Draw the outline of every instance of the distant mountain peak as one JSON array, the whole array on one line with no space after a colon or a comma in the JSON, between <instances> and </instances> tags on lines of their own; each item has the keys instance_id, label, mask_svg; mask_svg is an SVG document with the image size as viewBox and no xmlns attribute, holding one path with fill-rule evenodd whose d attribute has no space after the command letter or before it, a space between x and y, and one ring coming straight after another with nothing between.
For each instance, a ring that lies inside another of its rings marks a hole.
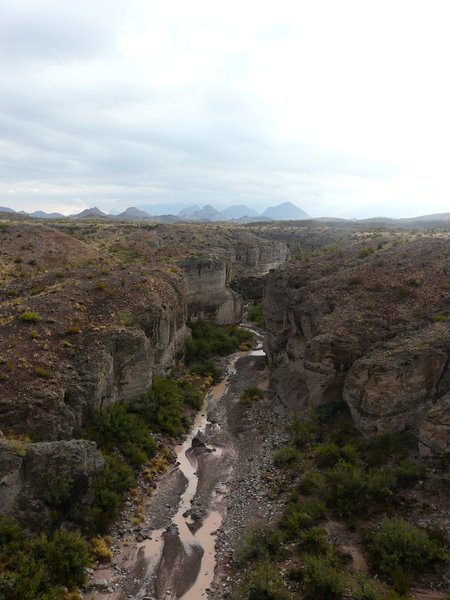
<instances>
[{"instance_id":1,"label":"distant mountain peak","mask_svg":"<svg viewBox=\"0 0 450 600\"><path fill-rule=\"evenodd\" d=\"M151 216L148 212L139 209L135 207L128 207L126 210L114 216L115 219L122 220L146 220L151 218Z\"/></svg>"},{"instance_id":2,"label":"distant mountain peak","mask_svg":"<svg viewBox=\"0 0 450 600\"><path fill-rule=\"evenodd\" d=\"M226 220L222 214L222 213L210 205L206 205L201 209L196 211L189 216L190 220L211 221L221 221Z\"/></svg>"},{"instance_id":3,"label":"distant mountain peak","mask_svg":"<svg viewBox=\"0 0 450 600\"><path fill-rule=\"evenodd\" d=\"M93 217L99 216L97 217L107 217L107 214L102 211L96 207L92 207L94 208L88 208L77 214L73 216L80 218Z\"/></svg>"},{"instance_id":4,"label":"distant mountain peak","mask_svg":"<svg viewBox=\"0 0 450 600\"><path fill-rule=\"evenodd\" d=\"M275 206L269 207L261 214L264 216L269 217L276 220L302 220L312 218L307 213L289 201L288 201Z\"/></svg>"}]
</instances>

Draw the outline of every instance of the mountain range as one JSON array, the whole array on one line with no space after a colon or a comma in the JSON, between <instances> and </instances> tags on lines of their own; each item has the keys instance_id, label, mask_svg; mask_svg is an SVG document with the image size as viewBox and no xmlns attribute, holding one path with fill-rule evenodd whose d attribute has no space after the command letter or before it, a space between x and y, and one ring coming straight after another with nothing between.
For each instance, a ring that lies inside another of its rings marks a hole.
<instances>
[{"instance_id":1,"label":"mountain range","mask_svg":"<svg viewBox=\"0 0 450 600\"><path fill-rule=\"evenodd\" d=\"M130 207L118 214L108 214L95 207L86 209L77 214L66 216L60 213L47 213L41 210L30 213L23 211L16 211L9 207L0 206L0 213L24 215L44 219L60 218L81 219L98 219L137 222L148 221L164 223L185 222L223 222L246 223L269 221L304 220L312 219L316 221L349 221L351 220L334 217L312 217L291 202L286 202L269 208L259 214L253 209L245 205L233 205L220 211L210 205L200 206L196 205L180 208L181 205L148 205L136 207ZM430 226L433 222L450 221L450 212L445 212L398 219L380 216L362 219L352 219L352 221L386 223L426 223ZM170 210L177 209L176 214ZM165 207L167 212L162 212Z\"/></svg>"},{"instance_id":2,"label":"mountain range","mask_svg":"<svg viewBox=\"0 0 450 600\"><path fill-rule=\"evenodd\" d=\"M247 222L269 220L302 220L311 218L307 213L290 202L286 202L277 206L267 208L262 214L258 214L254 209L244 205L234 205L220 211L210 205L201 206L195 205L182 209L176 214L160 214L160 207L158 206L156 215L149 212L141 207L130 207L116 215L108 214L95 207L86 209L79 213L69 216L69 218L91 218L112 219L126 221L144 221L148 220L168 222L185 221L216 222L230 221L237 222ZM46 213L42 211L37 211L28 215L40 218L56 218L65 216L59 213ZM13 209L6 207L0 207L0 212L16 213ZM152 210L152 206L147 206L148 210ZM17 214L28 214L23 211Z\"/></svg>"}]
</instances>

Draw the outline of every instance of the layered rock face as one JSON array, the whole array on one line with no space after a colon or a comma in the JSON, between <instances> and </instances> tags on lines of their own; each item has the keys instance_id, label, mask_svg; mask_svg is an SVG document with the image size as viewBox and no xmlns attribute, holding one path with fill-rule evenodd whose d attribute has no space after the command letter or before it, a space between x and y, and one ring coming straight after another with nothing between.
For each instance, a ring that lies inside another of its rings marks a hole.
<instances>
[{"instance_id":1,"label":"layered rock face","mask_svg":"<svg viewBox=\"0 0 450 600\"><path fill-rule=\"evenodd\" d=\"M446 411L450 386L450 326L446 319L449 303L449 296L445 286L441 286L439 272L447 262L448 248L446 240L426 240L416 239L404 245L394 244L374 257L375 251L363 252L359 242L354 248L340 249L334 262L329 255L310 258L268 276L265 281L265 312L268 331L265 343L268 358L273 370L272 386L281 401L291 410L304 411L306 407L324 403L344 401L348 404L356 426L365 435L411 429L418 433L423 454L438 455L449 451L450 430Z\"/></svg>"},{"instance_id":2,"label":"layered rock face","mask_svg":"<svg viewBox=\"0 0 450 600\"><path fill-rule=\"evenodd\" d=\"M218 257L200 257L186 259L177 263L186 276L188 293L188 311L190 318L208 320L220 325L226 325L238 323L242 319L243 311L243 304L242 297L236 292L229 288L230 276L230 265L226 259Z\"/></svg>"}]
</instances>

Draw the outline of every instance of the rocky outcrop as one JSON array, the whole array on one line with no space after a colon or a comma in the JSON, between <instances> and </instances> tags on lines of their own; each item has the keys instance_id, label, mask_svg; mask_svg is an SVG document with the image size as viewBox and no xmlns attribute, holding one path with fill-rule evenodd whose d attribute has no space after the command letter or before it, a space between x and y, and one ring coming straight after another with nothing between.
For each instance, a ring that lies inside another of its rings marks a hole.
<instances>
[{"instance_id":1,"label":"rocky outcrop","mask_svg":"<svg viewBox=\"0 0 450 600\"><path fill-rule=\"evenodd\" d=\"M225 258L215 257L200 257L181 260L178 265L183 271L186 277L188 294L188 314L191 319L204 319L220 325L226 325L238 323L242 319L243 311L243 301L239 294L228 287L230 280L230 263Z\"/></svg>"},{"instance_id":2,"label":"rocky outcrop","mask_svg":"<svg viewBox=\"0 0 450 600\"><path fill-rule=\"evenodd\" d=\"M311 406L344 401L349 407L356 426L364 435L369 436L382 432L397 432L409 429L418 434L422 454L441 455L449 451L450 430L447 416L448 400L442 400L450 390L450 324L446 317L448 310L448 297L439 284L439 267L448 252L442 240L414 240L406 250L395 245L385 253L385 260L378 258L364 262L361 257L371 256L357 248L348 260L343 248L339 249L334 264L327 253L315 254L316 266L310 257L268 275L264 280L264 308L267 332L264 344L271 370L271 387L278 400L290 410L303 413Z\"/></svg>"},{"instance_id":3,"label":"rocky outcrop","mask_svg":"<svg viewBox=\"0 0 450 600\"><path fill-rule=\"evenodd\" d=\"M50 524L50 510L55 509L70 497L71 503L78 501L82 503L89 501L89 488L93 479L103 468L104 460L95 443L83 440L31 443L25 440L9 440L0 436L0 501L2 516L13 516L30 528L47 528Z\"/></svg>"},{"instance_id":4,"label":"rocky outcrop","mask_svg":"<svg viewBox=\"0 0 450 600\"><path fill-rule=\"evenodd\" d=\"M284 242L276 240L267 240L252 236L245 236L241 233L233 247L232 260L233 266L232 273L232 277L239 276L247 276L260 277L267 274L271 270L276 268L283 264L288 258L290 254L289 248Z\"/></svg>"},{"instance_id":5,"label":"rocky outcrop","mask_svg":"<svg viewBox=\"0 0 450 600\"><path fill-rule=\"evenodd\" d=\"M433 423L433 405L443 393L442 384L449 378L450 333L445 325L436 324L424 331L420 331L410 336L401 336L369 352L354 362L346 375L343 393L343 398L349 406L355 423L359 430L368 435L375 433L402 431L406 428L417 430L419 424L428 412L429 424ZM425 432L426 428L425 423L421 426Z\"/></svg>"},{"instance_id":6,"label":"rocky outcrop","mask_svg":"<svg viewBox=\"0 0 450 600\"><path fill-rule=\"evenodd\" d=\"M423 456L444 456L450 454L450 392L436 402L423 418L419 424L418 433L420 451Z\"/></svg>"}]
</instances>

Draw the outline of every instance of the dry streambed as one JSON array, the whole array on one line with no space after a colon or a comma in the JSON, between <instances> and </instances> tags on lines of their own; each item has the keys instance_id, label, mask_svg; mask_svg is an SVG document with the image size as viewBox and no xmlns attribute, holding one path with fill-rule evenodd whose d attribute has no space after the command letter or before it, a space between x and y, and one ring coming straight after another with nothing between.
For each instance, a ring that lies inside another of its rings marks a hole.
<instances>
[{"instance_id":1,"label":"dry streambed","mask_svg":"<svg viewBox=\"0 0 450 600\"><path fill-rule=\"evenodd\" d=\"M182 600L199 600L208 596L219 598L226 594L233 582L225 573L227 563L239 542L243 529L255 520L270 519L279 508L276 502L267 500L267 491L273 483L271 456L274 448L285 440L284 420L273 414L267 401L256 402L249 408L238 401L245 387L257 385L263 389L266 384L265 356L260 344L253 352L233 354L225 363L226 379L209 391L203 408L198 414L190 433L181 445L176 448L177 462L161 477L155 490L144 505L146 520L136 526L131 525L132 503L117 524L113 537L114 562L93 572L91 580L92 589L86 596L87 600L108 596L113 600Z\"/></svg>"}]
</instances>

